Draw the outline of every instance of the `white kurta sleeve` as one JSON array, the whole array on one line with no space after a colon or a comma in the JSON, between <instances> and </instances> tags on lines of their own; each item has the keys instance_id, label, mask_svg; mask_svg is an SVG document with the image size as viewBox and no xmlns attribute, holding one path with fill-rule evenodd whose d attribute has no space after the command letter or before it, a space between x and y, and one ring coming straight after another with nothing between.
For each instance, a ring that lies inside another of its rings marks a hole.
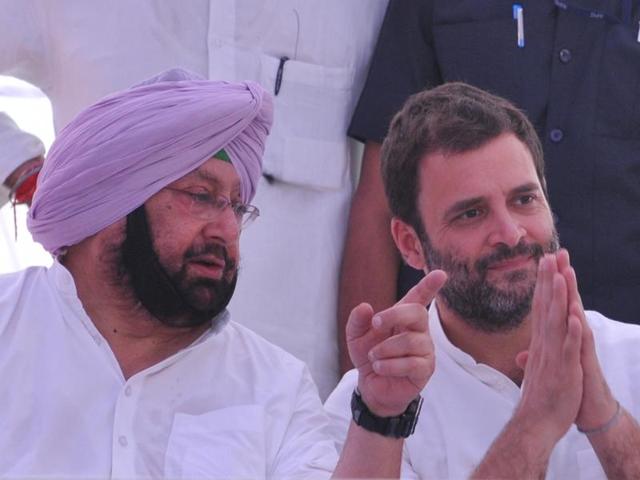
<instances>
[{"instance_id":1,"label":"white kurta sleeve","mask_svg":"<svg viewBox=\"0 0 640 480\"><path fill-rule=\"evenodd\" d=\"M351 395L357 384L357 370L353 369L344 375L338 385L326 400L324 406L326 412L329 417L330 425L330 433L336 448L339 452L342 451L348 430L352 417L350 406ZM403 454L401 469L401 479L416 479L420 477L415 471L406 452L406 444Z\"/></svg>"},{"instance_id":2,"label":"white kurta sleeve","mask_svg":"<svg viewBox=\"0 0 640 480\"><path fill-rule=\"evenodd\" d=\"M299 386L295 405L280 448L272 465L271 471L267 473L268 478L279 479L295 478L316 479L326 479L330 477L337 463L337 454L328 431L328 420L318 396L317 390L306 367Z\"/></svg>"}]
</instances>

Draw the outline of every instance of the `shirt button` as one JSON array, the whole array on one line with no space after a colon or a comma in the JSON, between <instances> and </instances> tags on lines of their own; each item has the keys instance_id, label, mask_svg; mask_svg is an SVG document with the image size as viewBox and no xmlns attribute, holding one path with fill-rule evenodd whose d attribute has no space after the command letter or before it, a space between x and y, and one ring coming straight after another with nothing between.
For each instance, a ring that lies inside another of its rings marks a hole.
<instances>
[{"instance_id":1,"label":"shirt button","mask_svg":"<svg viewBox=\"0 0 640 480\"><path fill-rule=\"evenodd\" d=\"M130 397L132 393L132 389L130 385L127 385L124 392L125 394L125 396Z\"/></svg>"},{"instance_id":2,"label":"shirt button","mask_svg":"<svg viewBox=\"0 0 640 480\"><path fill-rule=\"evenodd\" d=\"M562 130L560 129L552 129L549 134L549 137L552 142L557 143L561 142L563 138L564 134Z\"/></svg>"},{"instance_id":3,"label":"shirt button","mask_svg":"<svg viewBox=\"0 0 640 480\"><path fill-rule=\"evenodd\" d=\"M572 58L572 54L570 50L565 48L560 50L559 55L560 62L566 64L570 62Z\"/></svg>"},{"instance_id":4,"label":"shirt button","mask_svg":"<svg viewBox=\"0 0 640 480\"><path fill-rule=\"evenodd\" d=\"M125 447L129 444L128 443L126 436L122 435L121 435L118 440L119 444L124 447Z\"/></svg>"}]
</instances>

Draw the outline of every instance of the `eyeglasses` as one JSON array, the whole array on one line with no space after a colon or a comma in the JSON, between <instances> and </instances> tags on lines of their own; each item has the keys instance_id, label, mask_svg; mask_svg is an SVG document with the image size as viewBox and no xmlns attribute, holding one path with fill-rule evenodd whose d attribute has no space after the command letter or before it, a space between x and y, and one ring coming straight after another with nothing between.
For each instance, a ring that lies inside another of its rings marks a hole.
<instances>
[{"instance_id":1,"label":"eyeglasses","mask_svg":"<svg viewBox=\"0 0 640 480\"><path fill-rule=\"evenodd\" d=\"M222 195L213 195L207 192L192 192L175 188L166 187L166 189L180 194L189 201L189 211L192 216L204 220L211 220L217 217L228 207L232 210L239 226L243 228L247 226L259 216L259 209L252 205L239 202L234 202Z\"/></svg>"}]
</instances>

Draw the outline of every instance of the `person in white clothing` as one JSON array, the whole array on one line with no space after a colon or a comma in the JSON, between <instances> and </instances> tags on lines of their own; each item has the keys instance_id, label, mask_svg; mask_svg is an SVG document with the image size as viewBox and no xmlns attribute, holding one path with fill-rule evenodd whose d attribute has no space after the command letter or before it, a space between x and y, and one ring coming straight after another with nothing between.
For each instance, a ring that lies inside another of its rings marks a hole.
<instances>
[{"instance_id":1,"label":"person in white clothing","mask_svg":"<svg viewBox=\"0 0 640 480\"><path fill-rule=\"evenodd\" d=\"M0 73L21 78L39 87L51 99L55 125L58 132L82 109L108 93L119 90L172 66L181 66L213 80L256 80L275 96L275 121L264 156L264 172L255 202L261 209L261 222L243 235L244 256L236 293L230 307L246 325L307 363L323 398L328 395L339 379L337 333L335 324L338 271L353 186L352 178L355 142L347 139L346 131L388 0L326 0L319 3L305 0L190 0L186 2L171 2L114 0L107 3L64 0L53 3L40 0L0 0Z\"/></svg>"},{"instance_id":2,"label":"person in white clothing","mask_svg":"<svg viewBox=\"0 0 640 480\"><path fill-rule=\"evenodd\" d=\"M398 477L403 440L412 433L419 413L419 393L433 371L432 345L427 330L427 312L424 307L447 276L435 271L396 307L375 314L366 303L355 309L347 331L352 357L362 372L353 396L354 421L339 462L317 392L303 363L231 320L226 308L234 290L238 272L240 232L260 213L251 203L258 185L265 142L272 123L273 105L270 94L254 82L235 83L210 81L178 68L105 98L80 113L54 141L43 167L27 221L30 232L56 259L51 268L38 267L0 276L0 375L3 379L0 421L0 478L328 478L332 472L339 478Z\"/></svg>"},{"instance_id":3,"label":"person in white clothing","mask_svg":"<svg viewBox=\"0 0 640 480\"><path fill-rule=\"evenodd\" d=\"M443 269L449 277L430 307L430 330L435 345L436 371L423 391L425 400L416 433L405 445L402 476L408 478L640 478L640 391L637 387L640 377L640 327L609 320L598 313L583 311L575 275L566 250L560 249L546 190L542 149L534 129L524 114L507 101L469 85L452 83L413 95L394 118L382 148L383 179L393 218L390 231L402 256L414 269ZM348 372L324 405L333 420L333 434L338 446L343 441L347 418L343 404L356 383L356 372Z\"/></svg>"},{"instance_id":4,"label":"person in white clothing","mask_svg":"<svg viewBox=\"0 0 640 480\"><path fill-rule=\"evenodd\" d=\"M6 113L0 111L0 208L12 200L16 203L30 204L35 188L36 180L43 163L44 145L37 137L21 130Z\"/></svg>"}]
</instances>

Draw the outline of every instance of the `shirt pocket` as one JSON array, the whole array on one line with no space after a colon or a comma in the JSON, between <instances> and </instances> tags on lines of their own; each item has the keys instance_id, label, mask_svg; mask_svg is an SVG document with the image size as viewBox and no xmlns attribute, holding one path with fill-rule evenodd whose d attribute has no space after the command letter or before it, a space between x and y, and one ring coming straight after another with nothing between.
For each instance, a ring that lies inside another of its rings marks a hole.
<instances>
[{"instance_id":1,"label":"shirt pocket","mask_svg":"<svg viewBox=\"0 0 640 480\"><path fill-rule=\"evenodd\" d=\"M513 17L511 2L498 1L478 2L466 2L454 2L455 5L443 6L436 12L433 29L433 44L443 81L463 81L493 93L497 93L514 101L520 100L522 88L522 72L525 49L517 48L517 24Z\"/></svg>"},{"instance_id":2,"label":"shirt pocket","mask_svg":"<svg viewBox=\"0 0 640 480\"><path fill-rule=\"evenodd\" d=\"M265 478L267 470L265 436L265 417L263 407L256 405L245 405L221 409L198 415L177 413L174 417L165 459L165 478L188 479L210 478Z\"/></svg>"},{"instance_id":3,"label":"shirt pocket","mask_svg":"<svg viewBox=\"0 0 640 480\"><path fill-rule=\"evenodd\" d=\"M595 126L596 134L619 138L640 138L640 44L638 40L638 22L634 21L635 27L622 23L608 24L604 40L602 55L598 71L597 109Z\"/></svg>"},{"instance_id":4,"label":"shirt pocket","mask_svg":"<svg viewBox=\"0 0 640 480\"><path fill-rule=\"evenodd\" d=\"M432 34L432 43L443 82L461 81L508 99L528 114L532 121L536 121L546 107L546 102L541 99L540 93L545 91L547 83L548 62L553 36L550 30L553 24L548 21L549 7L546 2L519 2L524 4L524 48L518 48L518 23L513 17L513 2L504 0L472 1L455 1L447 2L441 0L434 11Z\"/></svg>"},{"instance_id":5,"label":"shirt pocket","mask_svg":"<svg viewBox=\"0 0 640 480\"><path fill-rule=\"evenodd\" d=\"M577 451L577 458L579 477L578 475L579 480L602 480L607 478L598 458L594 451L590 448L588 449Z\"/></svg>"},{"instance_id":6,"label":"shirt pocket","mask_svg":"<svg viewBox=\"0 0 640 480\"><path fill-rule=\"evenodd\" d=\"M274 126L268 140L263 165L264 173L280 181L318 189L341 189L349 180L349 147L346 133L353 102L353 86L355 69L347 67L328 67L290 59L282 64L280 58L263 54L260 59L261 65L260 82L272 95L279 83L279 92L274 98Z\"/></svg>"}]
</instances>

